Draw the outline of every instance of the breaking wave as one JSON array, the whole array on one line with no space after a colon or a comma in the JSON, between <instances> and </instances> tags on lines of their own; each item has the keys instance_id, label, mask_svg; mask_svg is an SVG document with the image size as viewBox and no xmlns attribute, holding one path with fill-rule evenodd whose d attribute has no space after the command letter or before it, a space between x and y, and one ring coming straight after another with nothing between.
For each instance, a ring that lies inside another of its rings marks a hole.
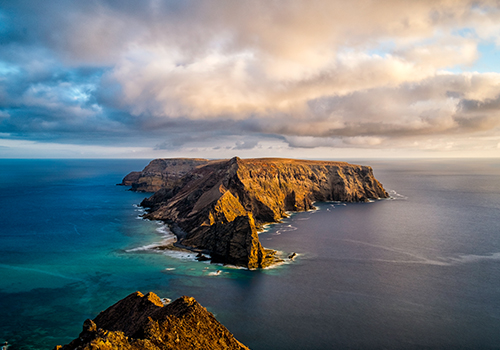
<instances>
[{"instance_id":1,"label":"breaking wave","mask_svg":"<svg viewBox=\"0 0 500 350\"><path fill-rule=\"evenodd\" d=\"M394 190L388 190L389 198L385 199L388 200L407 200L408 198L408 197L398 193Z\"/></svg>"},{"instance_id":2,"label":"breaking wave","mask_svg":"<svg viewBox=\"0 0 500 350\"><path fill-rule=\"evenodd\" d=\"M160 242L156 242L141 246L125 250L127 252L133 252L146 251L155 250L156 251L158 247L166 246L174 243L177 241L177 237L171 232L167 225L159 221L157 222L160 227L156 228L156 232L162 234L162 239Z\"/></svg>"}]
</instances>

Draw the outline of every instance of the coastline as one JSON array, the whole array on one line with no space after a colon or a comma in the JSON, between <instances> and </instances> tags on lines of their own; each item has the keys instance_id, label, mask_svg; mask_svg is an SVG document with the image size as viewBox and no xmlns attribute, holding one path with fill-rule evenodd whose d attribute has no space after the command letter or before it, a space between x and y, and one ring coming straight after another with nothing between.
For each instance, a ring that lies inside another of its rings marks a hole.
<instances>
[{"instance_id":1,"label":"coastline","mask_svg":"<svg viewBox=\"0 0 500 350\"><path fill-rule=\"evenodd\" d=\"M178 242L178 236L172 230L169 224L161 220L154 220L144 217L147 213L147 208L133 204L137 211L144 213L137 216L137 219L155 223L160 226L155 231L163 235L163 239L158 242L154 242L146 245L125 249L125 253L140 253L144 252L157 253L163 253L170 257L178 259L187 259L200 262L208 262L216 266L222 266L230 268L245 269L251 271L257 269L211 261L210 253L208 250L194 247L185 246ZM303 255L292 251L287 253L276 249L264 248L268 254L272 254L277 259L271 264L260 269L272 269L285 264L293 263L295 259ZM280 219L280 221L267 223L258 228L258 234L265 234L277 225L284 225L283 220L289 219L294 215L300 213L317 211L320 208L315 207L306 211L288 211L286 216ZM293 255L293 259L289 257Z\"/></svg>"},{"instance_id":2,"label":"coastline","mask_svg":"<svg viewBox=\"0 0 500 350\"><path fill-rule=\"evenodd\" d=\"M131 186L134 191L156 191L140 205L148 209L145 218L162 221L169 224L170 229L177 237L176 247L191 250L199 254L201 260L208 252L213 262L243 266L253 269L261 268L281 262L275 251L263 247L258 236L271 223L279 223L294 211L299 212L314 209L313 201L328 201L365 202L388 196L381 183L375 178L371 167L351 164L344 162L333 162L274 158L244 159L234 157L228 160L207 160L182 158L154 159L140 172L131 172L123 179L122 184Z\"/></svg>"}]
</instances>

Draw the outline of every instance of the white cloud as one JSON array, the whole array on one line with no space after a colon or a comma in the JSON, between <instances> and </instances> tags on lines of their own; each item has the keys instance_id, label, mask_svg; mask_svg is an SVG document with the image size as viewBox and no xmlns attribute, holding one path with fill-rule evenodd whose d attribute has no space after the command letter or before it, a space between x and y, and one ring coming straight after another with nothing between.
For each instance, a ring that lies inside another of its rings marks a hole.
<instances>
[{"instance_id":1,"label":"white cloud","mask_svg":"<svg viewBox=\"0 0 500 350\"><path fill-rule=\"evenodd\" d=\"M34 46L10 58L24 57L15 67L23 88L10 93L18 99L11 106L43 110L31 119L35 130L76 130L84 124L110 132L131 128L140 132L165 133L164 142L154 139L157 150L180 150L191 145L191 149L213 148L214 135L233 140L219 146L248 151L262 150L260 139L264 134L286 148L385 148L400 147L448 150L471 144L470 137L483 144L483 136L495 137L500 131L500 73L455 73L473 67L480 54L478 44L497 41L500 34L500 4L493 0L433 0L411 1L389 0L355 0L351 1L309 0L270 1L262 0L208 0L204 1L147 1L140 4L102 1L69 3L62 1L24 8L27 26L32 26L24 40ZM54 62L63 62L67 69L98 67L105 72L102 79L74 82L71 77L43 79L53 71ZM10 81L0 79L0 103L7 99ZM24 128L12 123L12 134ZM244 136L238 143L230 138ZM132 114L121 119L115 115ZM9 111L0 120L8 120ZM110 110L122 112L106 115Z\"/></svg>"}]
</instances>

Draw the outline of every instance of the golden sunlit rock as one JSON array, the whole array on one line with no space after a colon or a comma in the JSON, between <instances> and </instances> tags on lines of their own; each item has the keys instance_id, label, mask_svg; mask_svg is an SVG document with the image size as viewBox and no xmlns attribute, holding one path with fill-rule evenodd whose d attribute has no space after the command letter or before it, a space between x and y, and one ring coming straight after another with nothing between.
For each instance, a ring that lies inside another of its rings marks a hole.
<instances>
[{"instance_id":1,"label":"golden sunlit rock","mask_svg":"<svg viewBox=\"0 0 500 350\"><path fill-rule=\"evenodd\" d=\"M389 197L383 187L374 177L371 167L350 164L345 162L317 161L271 158L246 159L235 157L229 160L175 159L158 159L153 161L141 172L130 173L124 180L123 184L131 185L134 190L158 189L156 193L143 201L141 205L150 208L145 218L168 222L178 239L177 246L183 247L210 254L213 262L243 266L250 268L262 268L280 261L275 255L274 251L264 249L259 241L258 230L268 223L279 222L290 211L304 211L312 209L315 201L333 201L360 202Z\"/></svg>"}]
</instances>

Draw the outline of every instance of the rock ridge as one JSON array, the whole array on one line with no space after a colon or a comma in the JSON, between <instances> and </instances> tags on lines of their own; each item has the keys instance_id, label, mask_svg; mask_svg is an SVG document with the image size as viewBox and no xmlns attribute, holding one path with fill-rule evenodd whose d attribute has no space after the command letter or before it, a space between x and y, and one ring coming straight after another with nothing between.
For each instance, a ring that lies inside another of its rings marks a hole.
<instances>
[{"instance_id":1,"label":"rock ridge","mask_svg":"<svg viewBox=\"0 0 500 350\"><path fill-rule=\"evenodd\" d=\"M83 329L78 338L63 346L58 346L53 350L102 350L123 349L136 350L143 349L148 350L171 349L184 350L205 349L220 350L224 349L235 350L249 350L241 343L201 305L192 297L183 296L171 303L165 305L157 295L151 292L145 295L139 292L135 292L103 311L93 320L88 319L84 322Z\"/></svg>"},{"instance_id":2,"label":"rock ridge","mask_svg":"<svg viewBox=\"0 0 500 350\"><path fill-rule=\"evenodd\" d=\"M272 158L242 159L235 157L229 160L210 160L164 159L151 162L148 170L137 177L141 183L155 183L159 188L153 195L143 201L140 205L149 208L145 218L164 221L170 225L178 240L177 244L188 248L204 250L211 255L212 261L243 266L251 269L266 267L278 261L274 251L263 248L258 238L258 231L267 223L279 222L290 211L304 211L312 209L315 201L329 201L362 202L389 197L383 187L375 178L371 167L339 162ZM157 172L168 174L161 179L155 174L152 181L147 180L153 163ZM172 180L179 167L179 162L183 170ZM138 183L135 188L146 188ZM134 182L127 182L128 183L134 188Z\"/></svg>"},{"instance_id":3,"label":"rock ridge","mask_svg":"<svg viewBox=\"0 0 500 350\"><path fill-rule=\"evenodd\" d=\"M121 185L127 186L131 186L131 190L139 192L155 192L162 188L168 188L172 189L178 186L181 182L182 177L194 168L208 164L215 161L199 158L174 158L170 159L160 158L152 160L141 172L134 171L128 174L122 181Z\"/></svg>"}]
</instances>

